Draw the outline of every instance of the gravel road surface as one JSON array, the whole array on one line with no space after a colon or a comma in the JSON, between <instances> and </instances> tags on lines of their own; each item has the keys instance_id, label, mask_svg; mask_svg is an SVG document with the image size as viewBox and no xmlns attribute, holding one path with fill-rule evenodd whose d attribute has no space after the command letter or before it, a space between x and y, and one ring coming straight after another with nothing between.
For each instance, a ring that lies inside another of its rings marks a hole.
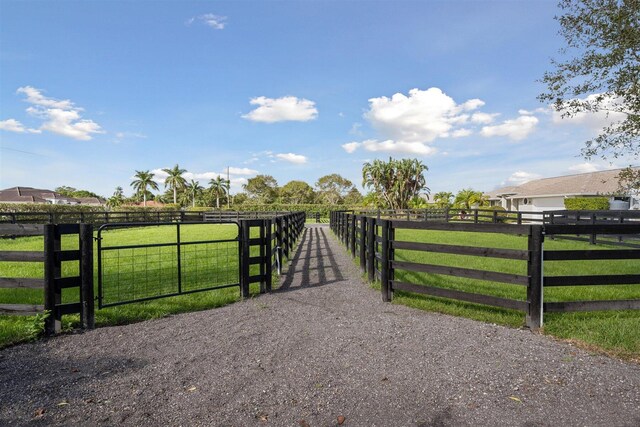
<instances>
[{"instance_id":1,"label":"gravel road surface","mask_svg":"<svg viewBox=\"0 0 640 427\"><path fill-rule=\"evenodd\" d=\"M278 291L221 308L54 338L0 350L0 425L129 426L336 426L471 426L640 426L640 366L589 353L531 332L421 311L382 302L379 294L363 283L358 269L326 226L308 226Z\"/></svg>"}]
</instances>

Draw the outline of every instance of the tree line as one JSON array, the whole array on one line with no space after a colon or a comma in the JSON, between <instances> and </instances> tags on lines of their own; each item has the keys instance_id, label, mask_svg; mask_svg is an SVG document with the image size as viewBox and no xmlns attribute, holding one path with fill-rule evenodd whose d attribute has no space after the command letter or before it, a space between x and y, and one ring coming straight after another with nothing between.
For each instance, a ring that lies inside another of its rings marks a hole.
<instances>
[{"instance_id":1,"label":"tree line","mask_svg":"<svg viewBox=\"0 0 640 427\"><path fill-rule=\"evenodd\" d=\"M230 194L230 181L219 176L210 180L205 188L196 180L187 181L183 175L188 171L177 164L172 168L161 169L167 176L164 181L162 190L155 173L148 170L137 171L130 185L134 191L133 197L125 197L122 187L117 187L115 192L107 201L108 206L114 208L124 204L141 203L145 206L151 200L180 207L202 207L242 209L242 205L311 204L336 206L343 205L388 209L425 208L429 206L469 209L473 206L482 206L488 203L482 192L466 189L461 190L455 195L449 192L440 192L429 198L430 192L425 177L428 167L418 159L397 159L389 158L388 162L380 159L365 163L362 168L362 186L368 192L363 196L353 182L337 173L328 174L319 178L313 187L303 180L292 180L281 186L272 175L261 174L249 179L242 187L242 191L236 194Z\"/></svg>"}]
</instances>

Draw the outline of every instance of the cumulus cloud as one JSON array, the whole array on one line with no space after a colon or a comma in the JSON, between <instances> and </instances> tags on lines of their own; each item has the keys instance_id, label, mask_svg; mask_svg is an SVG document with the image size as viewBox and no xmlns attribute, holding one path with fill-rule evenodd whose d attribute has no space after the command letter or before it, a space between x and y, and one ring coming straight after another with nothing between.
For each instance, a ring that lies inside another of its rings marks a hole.
<instances>
[{"instance_id":1,"label":"cumulus cloud","mask_svg":"<svg viewBox=\"0 0 640 427\"><path fill-rule=\"evenodd\" d=\"M429 155L435 153L435 149L423 143L415 142L394 141L392 140L379 141L374 139L370 139L360 142L352 142L341 145L347 153L352 153L359 148L372 152L385 152L407 154Z\"/></svg>"},{"instance_id":2,"label":"cumulus cloud","mask_svg":"<svg viewBox=\"0 0 640 427\"><path fill-rule=\"evenodd\" d=\"M84 110L69 100L58 100L44 96L41 90L28 86L18 88L17 92L26 95L25 101L31 104L25 111L31 115L44 121L38 130L30 129L26 131L37 133L42 130L47 131L79 140L92 140L92 134L98 134L105 133L102 129L99 124L91 120L83 119L80 113Z\"/></svg>"},{"instance_id":3,"label":"cumulus cloud","mask_svg":"<svg viewBox=\"0 0 640 427\"><path fill-rule=\"evenodd\" d=\"M308 160L306 156L296 154L292 153L283 153L279 154L275 154L274 156L279 159L285 161L295 164L303 164L307 163Z\"/></svg>"},{"instance_id":4,"label":"cumulus cloud","mask_svg":"<svg viewBox=\"0 0 640 427\"><path fill-rule=\"evenodd\" d=\"M382 151L426 155L432 154L436 151L431 144L438 139L467 137L476 134L487 137L506 136L512 140L520 140L526 138L536 127L538 120L533 114L523 110L518 118L504 121L498 125L493 123L500 114L477 111L486 104L483 100L475 98L459 103L438 88L433 87L426 90L413 88L407 94L397 93L390 97L383 96L369 99L369 109L364 115L378 134L378 138L359 142L355 141L341 145L346 152L352 153L361 148L370 151Z\"/></svg>"},{"instance_id":5,"label":"cumulus cloud","mask_svg":"<svg viewBox=\"0 0 640 427\"><path fill-rule=\"evenodd\" d=\"M503 182L502 185L507 186L515 186L523 184L532 180L537 179L541 177L539 174L531 173L523 171L518 171L514 173Z\"/></svg>"},{"instance_id":6,"label":"cumulus cloud","mask_svg":"<svg viewBox=\"0 0 640 427\"><path fill-rule=\"evenodd\" d=\"M18 133L41 133L41 131L37 129L33 129L27 128L20 122L14 119L8 119L0 122L0 130L3 130Z\"/></svg>"},{"instance_id":7,"label":"cumulus cloud","mask_svg":"<svg viewBox=\"0 0 640 427\"><path fill-rule=\"evenodd\" d=\"M482 127L480 134L485 137L504 136L514 141L518 141L524 139L532 132L533 132L539 120L537 117L530 115L522 115L515 119L505 120L502 124L491 126L486 126Z\"/></svg>"},{"instance_id":8,"label":"cumulus cloud","mask_svg":"<svg viewBox=\"0 0 640 427\"><path fill-rule=\"evenodd\" d=\"M385 96L369 99L370 107L365 116L382 135L392 140L408 143L429 143L440 137L447 138L455 126L467 123L469 119L469 112L484 105L483 101L476 99L468 100L462 104L458 104L438 88L430 88L426 90L411 89L407 95L396 93L390 98Z\"/></svg>"},{"instance_id":9,"label":"cumulus cloud","mask_svg":"<svg viewBox=\"0 0 640 427\"><path fill-rule=\"evenodd\" d=\"M318 111L315 107L315 103L309 100L292 96L287 96L273 99L262 96L250 99L250 104L258 107L242 117L248 120L259 122L271 123L285 121L301 121L303 122L315 119L318 115Z\"/></svg>"},{"instance_id":10,"label":"cumulus cloud","mask_svg":"<svg viewBox=\"0 0 640 427\"><path fill-rule=\"evenodd\" d=\"M228 17L214 14L210 13L205 14L193 17L186 21L186 25L190 25L197 21L202 23L216 30L222 30L225 28Z\"/></svg>"}]
</instances>

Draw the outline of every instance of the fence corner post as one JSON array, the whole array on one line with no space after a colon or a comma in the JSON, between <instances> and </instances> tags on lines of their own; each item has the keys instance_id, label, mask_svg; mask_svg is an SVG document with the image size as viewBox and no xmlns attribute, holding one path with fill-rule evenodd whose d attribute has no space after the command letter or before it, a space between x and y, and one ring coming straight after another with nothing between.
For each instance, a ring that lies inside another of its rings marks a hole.
<instances>
[{"instance_id":1,"label":"fence corner post","mask_svg":"<svg viewBox=\"0 0 640 427\"><path fill-rule=\"evenodd\" d=\"M95 329L95 309L94 292L93 269L93 224L82 223L80 226L80 251L81 255L80 262L80 270L81 284L80 291L81 313L81 320L82 328L87 329Z\"/></svg>"},{"instance_id":2,"label":"fence corner post","mask_svg":"<svg viewBox=\"0 0 640 427\"><path fill-rule=\"evenodd\" d=\"M543 326L543 270L543 225L532 225L530 229L531 230L528 239L528 249L529 253L527 266L529 280L527 288L527 294L528 312L526 316L526 325L531 329L537 329Z\"/></svg>"}]
</instances>

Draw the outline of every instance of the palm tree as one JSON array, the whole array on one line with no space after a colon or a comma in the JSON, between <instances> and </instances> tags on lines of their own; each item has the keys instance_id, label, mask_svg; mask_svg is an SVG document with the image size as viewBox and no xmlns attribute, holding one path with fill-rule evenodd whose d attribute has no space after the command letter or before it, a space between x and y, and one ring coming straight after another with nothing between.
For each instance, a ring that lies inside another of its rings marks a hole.
<instances>
[{"instance_id":1,"label":"palm tree","mask_svg":"<svg viewBox=\"0 0 640 427\"><path fill-rule=\"evenodd\" d=\"M186 185L186 181L182 174L188 171L184 169L180 169L177 163L172 169L166 168L161 170L169 175L165 180L165 188L168 187L173 190L173 203L177 205L177 189L184 189Z\"/></svg>"},{"instance_id":2,"label":"palm tree","mask_svg":"<svg viewBox=\"0 0 640 427\"><path fill-rule=\"evenodd\" d=\"M469 210L471 206L477 204L481 206L486 203L486 199L482 192L478 191L468 188L459 191L455 198L454 204L457 208Z\"/></svg>"},{"instance_id":3,"label":"palm tree","mask_svg":"<svg viewBox=\"0 0 640 427\"><path fill-rule=\"evenodd\" d=\"M453 197L453 193L449 192L446 192L442 191L444 192L439 192L434 195L434 200L438 206L439 207L443 208L450 205L451 204L451 200Z\"/></svg>"},{"instance_id":4,"label":"palm tree","mask_svg":"<svg viewBox=\"0 0 640 427\"><path fill-rule=\"evenodd\" d=\"M115 208L121 205L124 201L124 195L122 187L118 186L115 191L112 197L110 197L107 201L107 206L110 208Z\"/></svg>"},{"instance_id":5,"label":"palm tree","mask_svg":"<svg viewBox=\"0 0 640 427\"><path fill-rule=\"evenodd\" d=\"M426 186L426 182L423 173L428 170L427 166L417 159L409 159L395 160L390 157L389 162L382 161L377 159L370 163L368 162L363 165L363 187L371 187L379 197L384 200L390 209L406 209L410 200L424 191L428 194L429 190Z\"/></svg>"},{"instance_id":6,"label":"palm tree","mask_svg":"<svg viewBox=\"0 0 640 427\"><path fill-rule=\"evenodd\" d=\"M215 196L216 200L216 208L219 209L220 207L220 197L225 195L228 191L228 182L220 176L209 181L209 191Z\"/></svg>"},{"instance_id":7,"label":"palm tree","mask_svg":"<svg viewBox=\"0 0 640 427\"><path fill-rule=\"evenodd\" d=\"M192 198L192 206L195 207L196 196L197 197L202 194L202 193L204 189L200 184L198 181L192 179L187 185L187 189Z\"/></svg>"},{"instance_id":8,"label":"palm tree","mask_svg":"<svg viewBox=\"0 0 640 427\"><path fill-rule=\"evenodd\" d=\"M147 207L146 206L146 199L148 188L155 190L159 190L158 184L153 180L154 176L155 175L148 170L144 171L137 171L136 169L135 179L130 185L135 189L138 194L142 194L143 198L143 206Z\"/></svg>"}]
</instances>

